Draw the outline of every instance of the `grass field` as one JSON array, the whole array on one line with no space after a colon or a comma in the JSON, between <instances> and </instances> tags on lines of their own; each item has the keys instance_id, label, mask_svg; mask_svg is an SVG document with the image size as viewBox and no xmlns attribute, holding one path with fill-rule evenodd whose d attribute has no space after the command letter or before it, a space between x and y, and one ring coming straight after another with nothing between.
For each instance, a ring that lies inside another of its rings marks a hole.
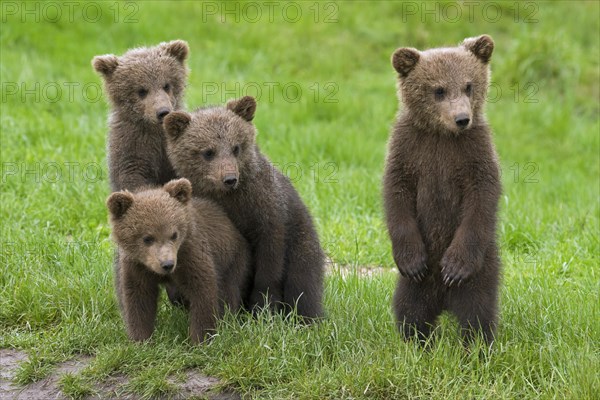
<instances>
[{"instance_id":1,"label":"grass field","mask_svg":"<svg viewBox=\"0 0 600 400\"><path fill-rule=\"evenodd\" d=\"M599 3L593 2L424 3L387 1L222 3L218 2L6 2L1 3L0 74L1 88L1 199L0 348L20 348L30 355L17 374L18 383L34 382L49 374L55 364L82 354L95 356L89 368L61 379L62 392L75 398L93 394L95 383L121 373L129 378L122 391L148 397L174 395L172 381L191 368L219 378L229 388L252 398L377 399L599 399L600 393L600 250L599 246L600 142ZM94 55L125 52L129 48L177 38L190 42L190 75L185 104L190 108L248 94L258 96L257 124L261 149L290 176L315 217L322 242L332 261L325 296L328 319L316 327L302 328L273 316L227 318L210 344L195 348L186 342L187 318L162 298L157 329L150 342L135 345L127 340L112 287L112 244L104 201L109 193L106 168L107 105L90 62ZM504 273L501 295L501 322L493 351L463 352L453 319L441 319L439 338L428 352L402 340L394 328L390 305L396 275L382 214L380 185L388 133L398 107L390 55L399 45L423 48L454 44L485 32L493 36L496 46L492 61L492 84L487 112L501 160L503 184L499 230ZM366 267L375 271L369 276L355 272Z\"/></svg>"}]
</instances>

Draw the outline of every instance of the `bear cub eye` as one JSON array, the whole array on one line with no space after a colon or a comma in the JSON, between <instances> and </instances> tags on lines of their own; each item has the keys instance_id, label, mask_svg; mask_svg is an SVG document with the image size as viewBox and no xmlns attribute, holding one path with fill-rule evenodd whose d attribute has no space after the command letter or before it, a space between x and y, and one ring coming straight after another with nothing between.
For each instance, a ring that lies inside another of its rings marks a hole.
<instances>
[{"instance_id":1,"label":"bear cub eye","mask_svg":"<svg viewBox=\"0 0 600 400\"><path fill-rule=\"evenodd\" d=\"M472 93L472 83L470 82L468 83L467 84L465 90L466 93L469 97Z\"/></svg>"},{"instance_id":2,"label":"bear cub eye","mask_svg":"<svg viewBox=\"0 0 600 400\"><path fill-rule=\"evenodd\" d=\"M163 90L168 93L170 91L171 87L172 86L168 83L167 83L163 86Z\"/></svg>"},{"instance_id":3,"label":"bear cub eye","mask_svg":"<svg viewBox=\"0 0 600 400\"><path fill-rule=\"evenodd\" d=\"M174 232L171 237L172 242L173 241L177 240L178 236L178 233L176 232Z\"/></svg>"},{"instance_id":4,"label":"bear cub eye","mask_svg":"<svg viewBox=\"0 0 600 400\"><path fill-rule=\"evenodd\" d=\"M152 245L154 242L154 238L151 236L145 236L143 239L144 244L148 245Z\"/></svg>"},{"instance_id":5,"label":"bear cub eye","mask_svg":"<svg viewBox=\"0 0 600 400\"><path fill-rule=\"evenodd\" d=\"M233 155L237 157L239 155L240 151L240 147L239 145L235 145L232 150Z\"/></svg>"},{"instance_id":6,"label":"bear cub eye","mask_svg":"<svg viewBox=\"0 0 600 400\"><path fill-rule=\"evenodd\" d=\"M148 90L144 88L141 88L137 90L137 92L138 96L143 99L144 98L147 96L148 92Z\"/></svg>"},{"instance_id":7,"label":"bear cub eye","mask_svg":"<svg viewBox=\"0 0 600 400\"><path fill-rule=\"evenodd\" d=\"M213 159L215 155L215 151L211 149L207 150L202 153L204 158L208 161L212 160Z\"/></svg>"},{"instance_id":8,"label":"bear cub eye","mask_svg":"<svg viewBox=\"0 0 600 400\"><path fill-rule=\"evenodd\" d=\"M445 93L445 89L442 87L438 87L436 88L435 88L434 92L436 100L440 101L444 99Z\"/></svg>"}]
</instances>

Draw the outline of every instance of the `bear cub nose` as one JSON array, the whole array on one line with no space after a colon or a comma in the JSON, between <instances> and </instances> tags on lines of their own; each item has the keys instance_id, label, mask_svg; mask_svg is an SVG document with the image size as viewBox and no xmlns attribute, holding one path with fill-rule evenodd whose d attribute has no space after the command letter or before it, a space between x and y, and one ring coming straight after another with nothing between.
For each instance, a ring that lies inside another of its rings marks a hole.
<instances>
[{"instance_id":1,"label":"bear cub nose","mask_svg":"<svg viewBox=\"0 0 600 400\"><path fill-rule=\"evenodd\" d=\"M174 265L174 264L173 260L166 260L168 261L164 261L160 264L164 271L169 272L173 269Z\"/></svg>"},{"instance_id":2,"label":"bear cub nose","mask_svg":"<svg viewBox=\"0 0 600 400\"><path fill-rule=\"evenodd\" d=\"M468 114L464 113L460 113L462 114L458 114L455 118L455 123L456 123L458 127L463 128L467 127L470 121Z\"/></svg>"},{"instance_id":3,"label":"bear cub nose","mask_svg":"<svg viewBox=\"0 0 600 400\"><path fill-rule=\"evenodd\" d=\"M226 186L231 187L235 186L237 182L237 177L234 175L228 175L224 177L223 182Z\"/></svg>"},{"instance_id":4,"label":"bear cub nose","mask_svg":"<svg viewBox=\"0 0 600 400\"><path fill-rule=\"evenodd\" d=\"M165 107L162 107L157 110L156 115L159 120L162 121L162 120L170 111L169 109Z\"/></svg>"}]
</instances>

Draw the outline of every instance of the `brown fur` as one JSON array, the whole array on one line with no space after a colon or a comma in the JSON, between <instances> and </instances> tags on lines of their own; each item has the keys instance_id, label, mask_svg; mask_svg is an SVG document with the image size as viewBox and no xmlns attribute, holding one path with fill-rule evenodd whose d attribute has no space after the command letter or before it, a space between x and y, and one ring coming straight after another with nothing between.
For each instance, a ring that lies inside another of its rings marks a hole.
<instances>
[{"instance_id":1,"label":"brown fur","mask_svg":"<svg viewBox=\"0 0 600 400\"><path fill-rule=\"evenodd\" d=\"M184 89L186 84L187 70L184 63L189 51L187 43L181 40L169 41L150 48L138 48L130 50L120 57L113 55L95 56L92 62L94 68L104 79L106 91L112 107L110 119L110 132L108 140L108 162L111 190L116 191L126 189L132 191L148 185L162 185L176 177L175 173L166 154L162 120L168 112L181 109Z\"/></svg>"},{"instance_id":2,"label":"brown fur","mask_svg":"<svg viewBox=\"0 0 600 400\"><path fill-rule=\"evenodd\" d=\"M489 62L493 48L493 40L485 35L478 38L466 39L460 47L420 51L409 48L398 49L392 57L392 63L399 75L399 89L404 108L399 115L390 139L383 184L386 219L395 261L401 273L394 297L394 307L399 329L409 338L415 335L423 339L428 336L439 314L447 309L458 317L465 339L471 339L474 330L480 330L487 341L492 341L497 321L497 304L500 264L495 234L498 202L501 190L497 157L483 110L486 97L489 77Z\"/></svg>"},{"instance_id":3,"label":"brown fur","mask_svg":"<svg viewBox=\"0 0 600 400\"><path fill-rule=\"evenodd\" d=\"M197 110L192 114L177 111L164 119L169 156L178 173L192 181L195 194L211 198L224 207L228 215L249 243L252 248L254 279L248 302L250 308L265 306L264 297L268 292L268 302L276 309L283 305L285 311L296 305L298 315L310 318L323 316L322 303L324 255L309 212L288 178L279 172L260 151L255 141L256 130L252 122L257 102L251 97L245 97L228 103L225 107L215 107Z\"/></svg>"},{"instance_id":4,"label":"brown fur","mask_svg":"<svg viewBox=\"0 0 600 400\"><path fill-rule=\"evenodd\" d=\"M246 242L229 220L222 209L211 201L191 198L192 189L189 180L179 179L167 183L163 188L143 190L133 194L127 191L115 192L107 200L113 231L113 237L119 247L115 275L116 290L129 336L134 340L144 340L151 336L156 315L159 284L171 284L186 299L190 313L190 336L194 342L202 341L208 331L214 329L217 317L222 313L224 303L234 312L240 308L248 284L250 255Z\"/></svg>"}]
</instances>

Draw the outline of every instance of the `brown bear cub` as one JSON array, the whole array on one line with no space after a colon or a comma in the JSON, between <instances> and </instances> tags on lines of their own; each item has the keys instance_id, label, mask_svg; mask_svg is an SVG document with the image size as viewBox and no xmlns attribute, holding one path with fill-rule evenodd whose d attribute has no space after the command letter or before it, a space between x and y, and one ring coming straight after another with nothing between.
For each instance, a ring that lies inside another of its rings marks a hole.
<instances>
[{"instance_id":1,"label":"brown bear cub","mask_svg":"<svg viewBox=\"0 0 600 400\"><path fill-rule=\"evenodd\" d=\"M110 132L108 140L108 162L111 191L128 190L132 191L147 185L160 186L175 178L175 173L167 157L162 120L170 111L182 109L183 94L186 83L187 70L184 63L189 51L187 43L181 40L169 41L150 48L138 48L130 50L120 57L113 55L95 56L92 62L94 69L104 78L106 91L112 106L110 120Z\"/></svg>"},{"instance_id":2,"label":"brown bear cub","mask_svg":"<svg viewBox=\"0 0 600 400\"><path fill-rule=\"evenodd\" d=\"M390 139L383 184L385 214L395 262L401 274L395 291L393 306L399 328L407 338L416 337L422 341L429 336L439 314L446 309L458 318L465 343L471 341L476 332L480 332L488 343L492 341L497 321L499 273L501 268L496 240L496 225L498 204L501 188L498 160L484 112L490 72L489 63L495 45L488 35L467 39L458 47L418 51L412 48L400 48L392 55L392 63L399 76L399 90L404 107L396 122Z\"/></svg>"},{"instance_id":3,"label":"brown bear cub","mask_svg":"<svg viewBox=\"0 0 600 400\"><path fill-rule=\"evenodd\" d=\"M246 242L219 206L208 200L192 198L192 187L187 179L177 179L169 182L162 187L144 190L134 193L124 191L112 193L107 201L114 239L118 246L118 260L115 271L117 295L129 336L134 340L144 340L150 337L153 331L157 308L159 284L171 284L185 297L190 313L190 335L193 342L202 342L207 332L215 328L216 318L222 315L224 304L234 312L239 309L245 296L244 290L248 286L250 255Z\"/></svg>"},{"instance_id":4,"label":"brown bear cub","mask_svg":"<svg viewBox=\"0 0 600 400\"><path fill-rule=\"evenodd\" d=\"M322 301L323 289L324 255L309 212L288 178L275 168L261 152L255 142L256 130L252 122L256 108L255 98L247 96L220 106L200 109L191 114L183 112L172 112L164 120L169 156L178 174L189 179L193 183L194 194L212 199L224 207L229 217L249 243L252 253L253 283L246 306L251 309L265 306L265 298L274 310L291 311L295 306L298 315L305 318L305 322L323 316Z\"/></svg>"}]
</instances>

